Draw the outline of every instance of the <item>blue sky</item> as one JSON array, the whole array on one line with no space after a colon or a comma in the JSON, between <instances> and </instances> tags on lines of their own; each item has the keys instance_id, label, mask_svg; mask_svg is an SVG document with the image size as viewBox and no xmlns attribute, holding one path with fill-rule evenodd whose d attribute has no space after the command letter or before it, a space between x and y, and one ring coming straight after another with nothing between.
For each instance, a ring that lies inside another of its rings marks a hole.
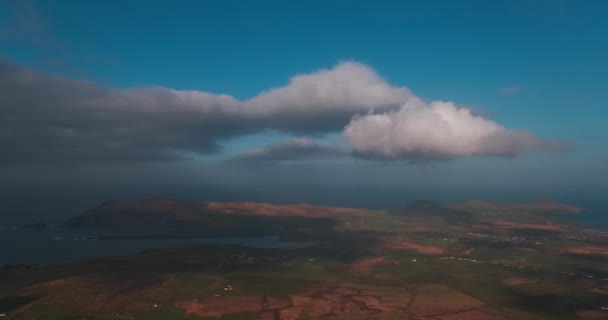
<instances>
[{"instance_id":1,"label":"blue sky","mask_svg":"<svg viewBox=\"0 0 608 320\"><path fill-rule=\"evenodd\" d=\"M566 151L528 152L505 158L475 154L446 161L433 162L430 176L439 177L448 172L478 172L479 177L493 170L525 179L531 172L546 172L568 181L592 184L589 177L607 177L608 152L605 147L608 91L608 18L608 3L604 1L521 1L209 1L56 1L4 2L0 4L0 52L3 58L19 66L44 74L59 75L121 90L150 86L230 95L244 101L272 88L286 86L293 75L314 73L322 68L332 68L342 61L356 61L370 68L393 87L406 87L425 101L444 100L472 110L509 129L523 129L538 137L567 145ZM265 130L219 138L224 152L198 155L199 161L223 168L222 159L298 136L326 144L342 136L341 130L295 134L279 130ZM427 172L403 160L392 165L402 172ZM346 165L379 166L357 158L338 161ZM426 175L416 174L416 182Z\"/></svg>"},{"instance_id":2,"label":"blue sky","mask_svg":"<svg viewBox=\"0 0 608 320\"><path fill-rule=\"evenodd\" d=\"M284 84L290 76L330 66L342 60L356 60L370 65L391 82L410 87L416 94L429 99L445 99L478 106L493 113L508 125L533 126L552 134L560 134L560 130L546 123L542 110L551 110L554 116L595 126L601 125L597 117L571 111L575 109L599 112L608 91L603 77L608 69L605 57L608 49L606 11L608 6L602 1L470 1L463 3L447 1L410 2L394 1L350 1L316 2L266 1L258 2L232 1L141 1L117 2L33 1L29 10L17 5L2 11L5 26L13 19L24 19L23 24L39 24L29 38L48 37L42 45L40 39L21 39L3 42L0 49L9 58L29 66L52 72L74 74L71 69L78 70L76 75L114 86L125 87L157 85L180 89L196 89L248 98L267 88ZM33 9L40 22L27 22L30 18L16 16ZM520 88L513 95L501 94L501 88Z\"/></svg>"}]
</instances>

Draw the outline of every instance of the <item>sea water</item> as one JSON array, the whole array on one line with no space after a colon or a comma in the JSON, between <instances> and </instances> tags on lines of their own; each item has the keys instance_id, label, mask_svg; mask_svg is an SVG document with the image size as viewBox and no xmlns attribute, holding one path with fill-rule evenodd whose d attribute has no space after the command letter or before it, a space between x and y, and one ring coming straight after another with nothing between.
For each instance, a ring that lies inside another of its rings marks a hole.
<instances>
[{"instance_id":1,"label":"sea water","mask_svg":"<svg viewBox=\"0 0 608 320\"><path fill-rule=\"evenodd\" d=\"M311 245L306 242L289 242L280 240L278 236L248 237L219 237L209 238L205 237L193 238L158 238L148 237L123 239L99 240L99 236L132 236L156 234L160 235L168 230L112 230L104 229L55 227L51 228L29 228L1 227L0 232L0 266L5 265L25 264L30 265L55 265L70 262L101 257L132 254L146 249L168 247L189 244L234 244L251 247L262 248L291 248Z\"/></svg>"}]
</instances>

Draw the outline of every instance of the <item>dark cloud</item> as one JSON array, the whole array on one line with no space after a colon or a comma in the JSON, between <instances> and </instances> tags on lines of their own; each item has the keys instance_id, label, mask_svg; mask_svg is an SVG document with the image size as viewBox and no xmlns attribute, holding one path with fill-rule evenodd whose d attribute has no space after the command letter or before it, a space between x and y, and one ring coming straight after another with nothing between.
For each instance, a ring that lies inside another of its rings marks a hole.
<instances>
[{"instance_id":1,"label":"dark cloud","mask_svg":"<svg viewBox=\"0 0 608 320\"><path fill-rule=\"evenodd\" d=\"M227 108L233 99L213 95L201 96L199 100L204 100L205 108L200 108L170 90L162 88L148 88L129 90L120 90L101 86L90 82L74 80L40 74L5 63L0 63L0 144L3 149L3 161L16 163L57 161L62 162L164 161L184 158L184 154L189 152L202 153L212 152L219 148L215 139L223 136L243 133L248 129L238 125L240 120L229 116L224 112L216 112L214 108Z\"/></svg>"},{"instance_id":2,"label":"dark cloud","mask_svg":"<svg viewBox=\"0 0 608 320\"><path fill-rule=\"evenodd\" d=\"M267 129L289 132L323 133L341 130L355 113L364 111L373 106L381 108L393 107L410 95L408 89L390 87L368 67L355 63L342 63L334 68L292 78L288 85L265 92L247 101L240 101L228 95L219 95L198 91L181 91L164 88L138 88L125 90L107 87L93 83L43 74L19 67L6 61L0 61L0 142L4 155L1 161L18 163L29 162L105 162L120 161L133 162L168 161L187 158L191 154L204 154L217 151L220 147L218 141Z\"/></svg>"},{"instance_id":3,"label":"dark cloud","mask_svg":"<svg viewBox=\"0 0 608 320\"><path fill-rule=\"evenodd\" d=\"M323 160L334 159L346 156L350 154L349 150L332 145L323 144L307 138L294 138L277 143L254 149L247 151L229 159L228 162L232 163L249 164L257 164L272 163L288 161L313 160Z\"/></svg>"},{"instance_id":4,"label":"dark cloud","mask_svg":"<svg viewBox=\"0 0 608 320\"><path fill-rule=\"evenodd\" d=\"M292 77L286 85L263 92L248 100L241 101L231 96L200 91L183 91L160 87L121 89L104 86L91 82L43 74L0 60L0 146L3 152L2 163L90 163L175 161L220 150L222 140L270 129L287 133L316 135L342 131L356 153L378 159L445 159L473 155L513 156L529 150L546 148L547 142L526 132L509 130L490 120L474 114L468 109L449 102L425 102L410 93L407 88L391 86L367 66L354 62L343 62L332 68ZM287 160L291 157L308 158L331 155L336 151L303 139L263 148L258 155L248 155L249 158Z\"/></svg>"}]
</instances>

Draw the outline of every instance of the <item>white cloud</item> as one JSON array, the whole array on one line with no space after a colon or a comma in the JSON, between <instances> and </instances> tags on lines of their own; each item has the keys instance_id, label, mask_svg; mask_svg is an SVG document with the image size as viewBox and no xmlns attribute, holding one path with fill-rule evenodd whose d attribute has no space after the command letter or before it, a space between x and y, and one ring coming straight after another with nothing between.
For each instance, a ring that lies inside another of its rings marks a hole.
<instances>
[{"instance_id":1,"label":"white cloud","mask_svg":"<svg viewBox=\"0 0 608 320\"><path fill-rule=\"evenodd\" d=\"M241 101L229 95L221 95L200 91L182 91L159 87L149 88L120 89L102 86L95 83L48 75L16 66L0 59L0 146L3 150L3 161L16 163L53 161L88 162L126 161L130 162L169 161L183 159L185 154L214 152L220 148L219 140L253 133L268 129L294 133L321 134L341 131L355 113L365 111L372 107L386 110L396 106L410 95L407 89L390 86L368 67L354 62L344 62L332 68L293 77L286 86L263 92L249 100Z\"/></svg>"},{"instance_id":2,"label":"white cloud","mask_svg":"<svg viewBox=\"0 0 608 320\"><path fill-rule=\"evenodd\" d=\"M357 116L346 126L344 134L346 139L351 143L355 152L365 156L383 158L419 160L442 159L475 155L506 156L515 156L529 150L555 147L554 143L544 141L525 131L509 130L493 121L474 114L470 109L459 107L451 102L436 101L427 103L417 98L413 98L398 110L380 113Z\"/></svg>"},{"instance_id":3,"label":"white cloud","mask_svg":"<svg viewBox=\"0 0 608 320\"><path fill-rule=\"evenodd\" d=\"M283 114L292 114L302 116L313 113L342 113L351 114L355 112L363 112L373 108L382 108L399 106L412 96L408 89L404 87L393 87L386 82L372 69L362 64L354 62L343 62L331 69L323 69L310 74L299 75L292 77L286 86L266 91L247 101L248 111L257 116Z\"/></svg>"},{"instance_id":4,"label":"white cloud","mask_svg":"<svg viewBox=\"0 0 608 320\"><path fill-rule=\"evenodd\" d=\"M17 163L54 161L69 162L101 162L116 161L139 162L180 160L191 154L203 154L218 151L221 140L269 130L306 135L314 135L341 132L346 126L345 135L357 153L377 157L402 158L447 158L470 155L516 155L526 150L545 147L544 142L528 133L508 130L494 122L472 114L469 109L457 107L450 103L435 102L428 104L411 94L408 88L390 85L368 66L354 62L343 62L332 68L295 76L284 86L265 91L250 99L242 101L229 95L195 91L183 91L160 87L125 89L112 88L89 82L53 76L21 68L0 59L0 146L4 155L0 161ZM306 145L300 141L290 148L324 153L328 150ZM268 149L276 154L277 149Z\"/></svg>"}]
</instances>

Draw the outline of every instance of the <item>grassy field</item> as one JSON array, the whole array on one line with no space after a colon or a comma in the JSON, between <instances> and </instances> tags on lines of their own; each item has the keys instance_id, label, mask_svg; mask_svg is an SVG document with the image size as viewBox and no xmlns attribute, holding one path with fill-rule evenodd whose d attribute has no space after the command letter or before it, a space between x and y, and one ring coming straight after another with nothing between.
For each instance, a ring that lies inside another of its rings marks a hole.
<instances>
[{"instance_id":1,"label":"grassy field","mask_svg":"<svg viewBox=\"0 0 608 320\"><path fill-rule=\"evenodd\" d=\"M363 213L355 215L335 214L314 218L278 218L249 216L244 220L239 216L217 222L225 230L230 229L230 223L256 221L248 226L235 228L249 235L262 230L276 231L286 238L313 241L317 245L291 249L258 249L236 246L186 246L177 248L148 250L141 254L74 263L56 267L3 269L0 273L0 311L15 319L256 319L273 320L322 319L395 319L407 316L411 319L577 319L584 315L605 316L600 308L608 295L608 266L607 256L595 253L571 253L570 248L608 247L606 237L572 228L556 228L547 223L548 217L529 213L519 214L471 210L472 221L455 219L454 212L440 209L440 216L417 214L413 216L385 212ZM497 227L487 220L491 215L509 220L512 224L501 223ZM194 229L176 229L175 234L185 235Z\"/></svg>"}]
</instances>

